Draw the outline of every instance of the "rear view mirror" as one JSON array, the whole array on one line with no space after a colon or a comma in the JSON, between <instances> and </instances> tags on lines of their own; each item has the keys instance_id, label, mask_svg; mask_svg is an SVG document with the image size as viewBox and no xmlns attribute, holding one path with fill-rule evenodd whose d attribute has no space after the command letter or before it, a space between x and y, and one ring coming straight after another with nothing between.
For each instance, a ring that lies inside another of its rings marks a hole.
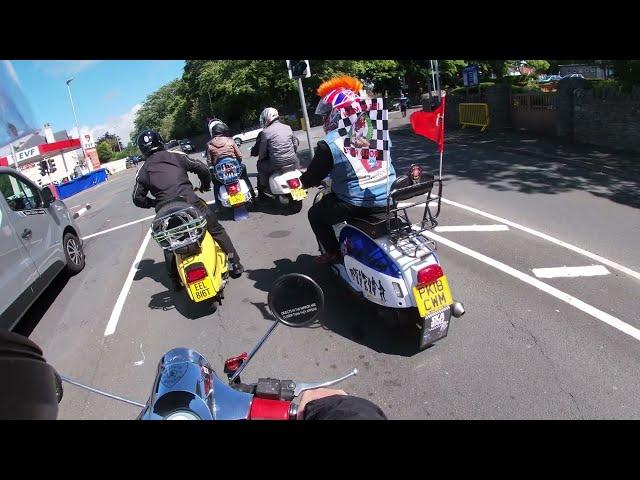
<instances>
[{"instance_id":1,"label":"rear view mirror","mask_svg":"<svg viewBox=\"0 0 640 480\"><path fill-rule=\"evenodd\" d=\"M276 280L268 295L268 305L272 313L280 322L293 327L302 327L310 325L318 318L324 307L324 298L323 291L315 281L308 276L294 273L282 276Z\"/></svg>"}]
</instances>

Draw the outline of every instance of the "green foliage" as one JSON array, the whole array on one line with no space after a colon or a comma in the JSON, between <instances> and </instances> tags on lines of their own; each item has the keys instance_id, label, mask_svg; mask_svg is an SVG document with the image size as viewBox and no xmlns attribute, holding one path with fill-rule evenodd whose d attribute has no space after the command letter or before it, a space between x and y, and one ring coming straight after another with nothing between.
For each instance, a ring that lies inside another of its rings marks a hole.
<instances>
[{"instance_id":1,"label":"green foliage","mask_svg":"<svg viewBox=\"0 0 640 480\"><path fill-rule=\"evenodd\" d=\"M640 60L615 60L613 63L616 79L621 83L623 91L630 91L634 85L640 85Z\"/></svg>"},{"instance_id":2,"label":"green foliage","mask_svg":"<svg viewBox=\"0 0 640 480\"><path fill-rule=\"evenodd\" d=\"M96 148L99 158L101 162L108 162L113 160L113 151L111 145L108 141L103 141L98 143Z\"/></svg>"},{"instance_id":3,"label":"green foliage","mask_svg":"<svg viewBox=\"0 0 640 480\"><path fill-rule=\"evenodd\" d=\"M550 65L549 61L545 60L525 60L526 64L535 69L535 74L541 74L545 73L549 70L550 66Z\"/></svg>"},{"instance_id":4,"label":"green foliage","mask_svg":"<svg viewBox=\"0 0 640 480\"><path fill-rule=\"evenodd\" d=\"M612 79L587 79L588 85L589 83L590 88L597 90L607 88L609 88L620 91L623 87L619 81Z\"/></svg>"},{"instance_id":5,"label":"green foliage","mask_svg":"<svg viewBox=\"0 0 640 480\"><path fill-rule=\"evenodd\" d=\"M220 117L235 131L257 123L260 112L267 106L274 106L283 115L302 117L297 89L297 82L288 78L285 60L187 60L182 77L165 85L147 97L141 109L137 112L131 137L134 142L139 131L146 128L157 129L166 140L173 138L186 138L204 133L207 118ZM321 82L341 74L354 76L363 81L367 90L377 95L387 94L393 98L402 91L416 101L427 88L430 75L430 60L382 60L309 60L312 76L302 80L309 116L313 126L317 118L313 113L318 100L316 90ZM509 60L439 60L440 80L443 88L460 86L462 69L470 63L480 64L482 76L486 79L493 73L500 80L505 77L508 66L516 62ZM539 66L544 66L544 60L536 60Z\"/></svg>"}]
</instances>

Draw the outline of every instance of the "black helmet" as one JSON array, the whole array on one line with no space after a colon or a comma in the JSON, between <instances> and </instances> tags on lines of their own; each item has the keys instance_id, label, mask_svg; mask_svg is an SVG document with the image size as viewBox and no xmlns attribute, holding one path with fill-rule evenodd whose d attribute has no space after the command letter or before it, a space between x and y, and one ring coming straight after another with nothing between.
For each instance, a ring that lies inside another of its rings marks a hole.
<instances>
[{"instance_id":1,"label":"black helmet","mask_svg":"<svg viewBox=\"0 0 640 480\"><path fill-rule=\"evenodd\" d=\"M164 142L160 134L154 130L148 129L140 132L137 138L137 144L142 154L146 157L150 156L154 152L164 149Z\"/></svg>"},{"instance_id":2,"label":"black helmet","mask_svg":"<svg viewBox=\"0 0 640 480\"><path fill-rule=\"evenodd\" d=\"M218 119L214 119L208 124L209 131L211 138L218 136L229 136L229 127L225 123Z\"/></svg>"}]
</instances>

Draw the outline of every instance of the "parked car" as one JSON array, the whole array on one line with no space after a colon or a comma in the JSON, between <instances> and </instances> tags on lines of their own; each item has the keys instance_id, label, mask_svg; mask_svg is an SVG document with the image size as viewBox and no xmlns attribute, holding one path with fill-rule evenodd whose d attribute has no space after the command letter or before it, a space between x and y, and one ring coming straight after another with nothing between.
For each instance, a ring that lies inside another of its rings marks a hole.
<instances>
[{"instance_id":1,"label":"parked car","mask_svg":"<svg viewBox=\"0 0 640 480\"><path fill-rule=\"evenodd\" d=\"M256 139L262 130L262 128L258 125L254 125L233 136L233 139L238 146L239 146L243 143L251 141Z\"/></svg>"},{"instance_id":2,"label":"parked car","mask_svg":"<svg viewBox=\"0 0 640 480\"><path fill-rule=\"evenodd\" d=\"M179 141L174 139L169 141L165 144L165 149L168 150L176 147L179 146Z\"/></svg>"},{"instance_id":3,"label":"parked car","mask_svg":"<svg viewBox=\"0 0 640 480\"><path fill-rule=\"evenodd\" d=\"M85 259L80 231L71 214L63 202L55 199L51 190L47 187L40 189L24 175L9 167L0 167L0 328L13 329L24 314L58 275L65 270L72 275L81 271L85 265Z\"/></svg>"},{"instance_id":4,"label":"parked car","mask_svg":"<svg viewBox=\"0 0 640 480\"><path fill-rule=\"evenodd\" d=\"M194 148L192 144L189 139L184 139L179 142L181 148L183 152L188 153L193 152Z\"/></svg>"}]
</instances>

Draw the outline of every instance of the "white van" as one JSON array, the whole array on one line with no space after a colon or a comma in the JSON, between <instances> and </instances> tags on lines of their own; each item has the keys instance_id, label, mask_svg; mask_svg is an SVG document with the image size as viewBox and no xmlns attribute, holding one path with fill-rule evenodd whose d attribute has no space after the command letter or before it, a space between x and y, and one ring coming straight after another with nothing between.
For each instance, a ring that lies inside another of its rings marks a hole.
<instances>
[{"instance_id":1,"label":"white van","mask_svg":"<svg viewBox=\"0 0 640 480\"><path fill-rule=\"evenodd\" d=\"M85 259L80 232L72 216L63 202L56 199L48 187L41 189L24 175L9 167L0 167L0 328L12 330L24 314L57 275L64 270L73 275L84 269Z\"/></svg>"}]
</instances>

